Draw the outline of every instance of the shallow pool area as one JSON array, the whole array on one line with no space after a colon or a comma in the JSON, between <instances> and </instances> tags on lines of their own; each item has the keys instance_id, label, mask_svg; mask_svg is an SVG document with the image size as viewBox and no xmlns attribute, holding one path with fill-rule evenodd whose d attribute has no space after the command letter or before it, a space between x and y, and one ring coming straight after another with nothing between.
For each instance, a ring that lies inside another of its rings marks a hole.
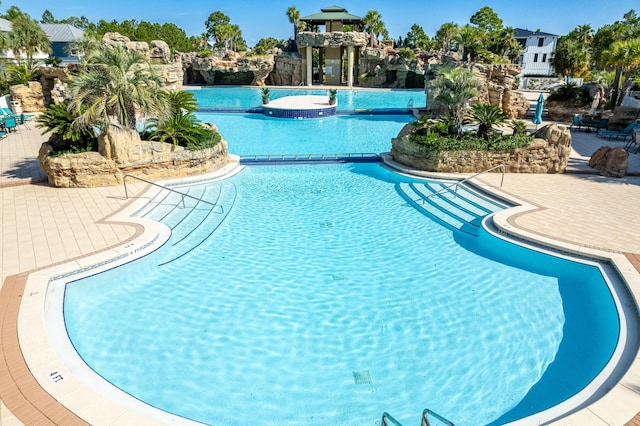
<instances>
[{"instance_id":1,"label":"shallow pool area","mask_svg":"<svg viewBox=\"0 0 640 426\"><path fill-rule=\"evenodd\" d=\"M370 153L375 154L391 151L391 141L407 123L414 121L414 117L407 115L342 115L319 119L311 119L301 120L269 117L254 113L230 114L198 113L197 118L203 122L213 122L223 137L228 143L230 153L242 156L273 154L326 154L349 153Z\"/></svg>"},{"instance_id":2,"label":"shallow pool area","mask_svg":"<svg viewBox=\"0 0 640 426\"><path fill-rule=\"evenodd\" d=\"M339 89L337 93L338 111L373 110L406 110L410 107L424 107L426 103L426 95L424 90L403 90ZM184 89L194 94L198 106L201 111L213 110L217 111L234 110L246 110L261 107L262 103L261 89L256 87L222 86L214 87L185 87ZM327 95L327 89L309 89L301 88L291 89L270 87L270 99L277 99L287 96L302 95Z\"/></svg>"},{"instance_id":3,"label":"shallow pool area","mask_svg":"<svg viewBox=\"0 0 640 426\"><path fill-rule=\"evenodd\" d=\"M544 410L575 395L603 370L616 348L621 327L615 299L597 264L572 262L507 243L488 234L473 217L468 219L476 234L446 224L406 196L409 190L422 191L442 189L443 182L420 180L398 175L377 164L249 166L230 179L184 188L192 194L220 205L215 209L162 195L136 213L172 227L172 238L161 249L136 262L66 285L64 304L65 323L73 345L88 365L112 384L155 407L209 424L378 424L385 410L404 424L417 424L423 408L430 408L459 425L502 424ZM483 207L485 214L507 207L485 202L466 192L460 195ZM442 203L460 203L449 196Z\"/></svg>"}]
</instances>

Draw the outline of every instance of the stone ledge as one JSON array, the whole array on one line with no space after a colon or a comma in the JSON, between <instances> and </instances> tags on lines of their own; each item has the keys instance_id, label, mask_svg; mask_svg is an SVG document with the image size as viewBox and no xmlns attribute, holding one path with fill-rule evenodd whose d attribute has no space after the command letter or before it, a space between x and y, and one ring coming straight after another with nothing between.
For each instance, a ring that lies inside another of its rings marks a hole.
<instances>
[{"instance_id":1,"label":"stone ledge","mask_svg":"<svg viewBox=\"0 0 640 426\"><path fill-rule=\"evenodd\" d=\"M391 155L394 161L419 170L443 173L477 173L500 164L505 165L505 171L511 173L563 173L567 166L571 150L571 135L567 127L551 124L538 130L536 137L529 146L507 151L431 151L418 144L409 141L408 136L402 133L396 138L392 139L392 146Z\"/></svg>"},{"instance_id":2,"label":"stone ledge","mask_svg":"<svg viewBox=\"0 0 640 426\"><path fill-rule=\"evenodd\" d=\"M41 146L39 154L40 165L47 175L49 184L56 187L86 187L113 186L122 184L125 174L130 174L146 179L164 179L198 175L217 170L229 163L227 142L223 139L214 147L197 151L189 151L182 147L160 142L141 141L137 132L124 129L114 129L99 137L99 152L88 152L76 154L64 154L57 157L49 157L52 147L48 142Z\"/></svg>"}]
</instances>

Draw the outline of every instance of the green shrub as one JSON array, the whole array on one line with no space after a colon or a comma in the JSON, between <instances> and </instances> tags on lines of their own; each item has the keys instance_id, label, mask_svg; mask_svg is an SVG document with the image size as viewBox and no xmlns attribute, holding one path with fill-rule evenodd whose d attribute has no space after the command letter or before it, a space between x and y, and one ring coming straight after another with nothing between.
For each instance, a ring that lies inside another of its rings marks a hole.
<instances>
[{"instance_id":1,"label":"green shrub","mask_svg":"<svg viewBox=\"0 0 640 426\"><path fill-rule=\"evenodd\" d=\"M414 50L406 47L403 47L398 50L398 56L406 60L411 60L416 59L416 56Z\"/></svg>"},{"instance_id":2,"label":"green shrub","mask_svg":"<svg viewBox=\"0 0 640 426\"><path fill-rule=\"evenodd\" d=\"M546 99L549 101L555 101L575 105L585 106L590 104L591 101L587 93L585 92L573 82L568 82L561 86L553 93Z\"/></svg>"},{"instance_id":3,"label":"green shrub","mask_svg":"<svg viewBox=\"0 0 640 426\"><path fill-rule=\"evenodd\" d=\"M203 138L196 141L191 141L186 144L185 149L193 151L201 150L211 148L217 145L222 139L221 135L217 132L210 130L204 129L208 134Z\"/></svg>"},{"instance_id":4,"label":"green shrub","mask_svg":"<svg viewBox=\"0 0 640 426\"><path fill-rule=\"evenodd\" d=\"M212 55L212 51L209 49L204 49L198 52L198 56L201 58L210 58Z\"/></svg>"},{"instance_id":5,"label":"green shrub","mask_svg":"<svg viewBox=\"0 0 640 426\"><path fill-rule=\"evenodd\" d=\"M531 135L519 134L514 136L510 135L501 135L497 132L493 132L488 139L478 137L475 133L469 132L454 136L444 136L432 132L424 135L413 133L409 136L409 140L420 145L424 146L427 150L440 152L441 151L492 151L511 150L524 147L530 144L535 136Z\"/></svg>"},{"instance_id":6,"label":"green shrub","mask_svg":"<svg viewBox=\"0 0 640 426\"><path fill-rule=\"evenodd\" d=\"M174 146L181 146L191 150L198 150L213 147L222 139L219 134L201 126L193 113L185 113L181 110L176 113L168 120L160 123L156 118L149 121L141 137L146 140L173 143Z\"/></svg>"},{"instance_id":7,"label":"green shrub","mask_svg":"<svg viewBox=\"0 0 640 426\"><path fill-rule=\"evenodd\" d=\"M49 141L54 151L49 155L54 156L69 152L73 153L91 151L97 151L97 137L94 129L79 128L73 125L74 120L78 117L75 113L70 112L66 103L52 105L37 117L38 126L45 129L43 133L52 133L51 137Z\"/></svg>"}]
</instances>

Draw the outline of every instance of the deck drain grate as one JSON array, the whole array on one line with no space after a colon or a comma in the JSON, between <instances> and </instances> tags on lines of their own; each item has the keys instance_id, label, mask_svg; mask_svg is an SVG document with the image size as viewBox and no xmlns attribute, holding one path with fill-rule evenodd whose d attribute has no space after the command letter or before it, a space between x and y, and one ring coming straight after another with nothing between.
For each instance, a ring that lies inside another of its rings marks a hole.
<instances>
[{"instance_id":1,"label":"deck drain grate","mask_svg":"<svg viewBox=\"0 0 640 426\"><path fill-rule=\"evenodd\" d=\"M372 384L371 378L369 370L363 370L361 371L354 371L353 374L354 380L356 385L365 384Z\"/></svg>"}]
</instances>

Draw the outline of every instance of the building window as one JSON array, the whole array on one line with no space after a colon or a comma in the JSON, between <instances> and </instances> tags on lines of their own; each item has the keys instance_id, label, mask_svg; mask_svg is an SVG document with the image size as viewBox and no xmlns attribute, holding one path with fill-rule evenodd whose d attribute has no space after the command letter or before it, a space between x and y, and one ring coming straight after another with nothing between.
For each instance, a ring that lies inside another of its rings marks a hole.
<instances>
[{"instance_id":1,"label":"building window","mask_svg":"<svg viewBox=\"0 0 640 426\"><path fill-rule=\"evenodd\" d=\"M533 61L534 63L538 62L538 53L537 53L533 55L535 56L534 57Z\"/></svg>"},{"instance_id":2,"label":"building window","mask_svg":"<svg viewBox=\"0 0 640 426\"><path fill-rule=\"evenodd\" d=\"M538 47L542 47L544 43L544 38L538 38Z\"/></svg>"},{"instance_id":3,"label":"building window","mask_svg":"<svg viewBox=\"0 0 640 426\"><path fill-rule=\"evenodd\" d=\"M547 56L546 52L545 54L544 52L542 59L543 64L545 61L546 63Z\"/></svg>"}]
</instances>

